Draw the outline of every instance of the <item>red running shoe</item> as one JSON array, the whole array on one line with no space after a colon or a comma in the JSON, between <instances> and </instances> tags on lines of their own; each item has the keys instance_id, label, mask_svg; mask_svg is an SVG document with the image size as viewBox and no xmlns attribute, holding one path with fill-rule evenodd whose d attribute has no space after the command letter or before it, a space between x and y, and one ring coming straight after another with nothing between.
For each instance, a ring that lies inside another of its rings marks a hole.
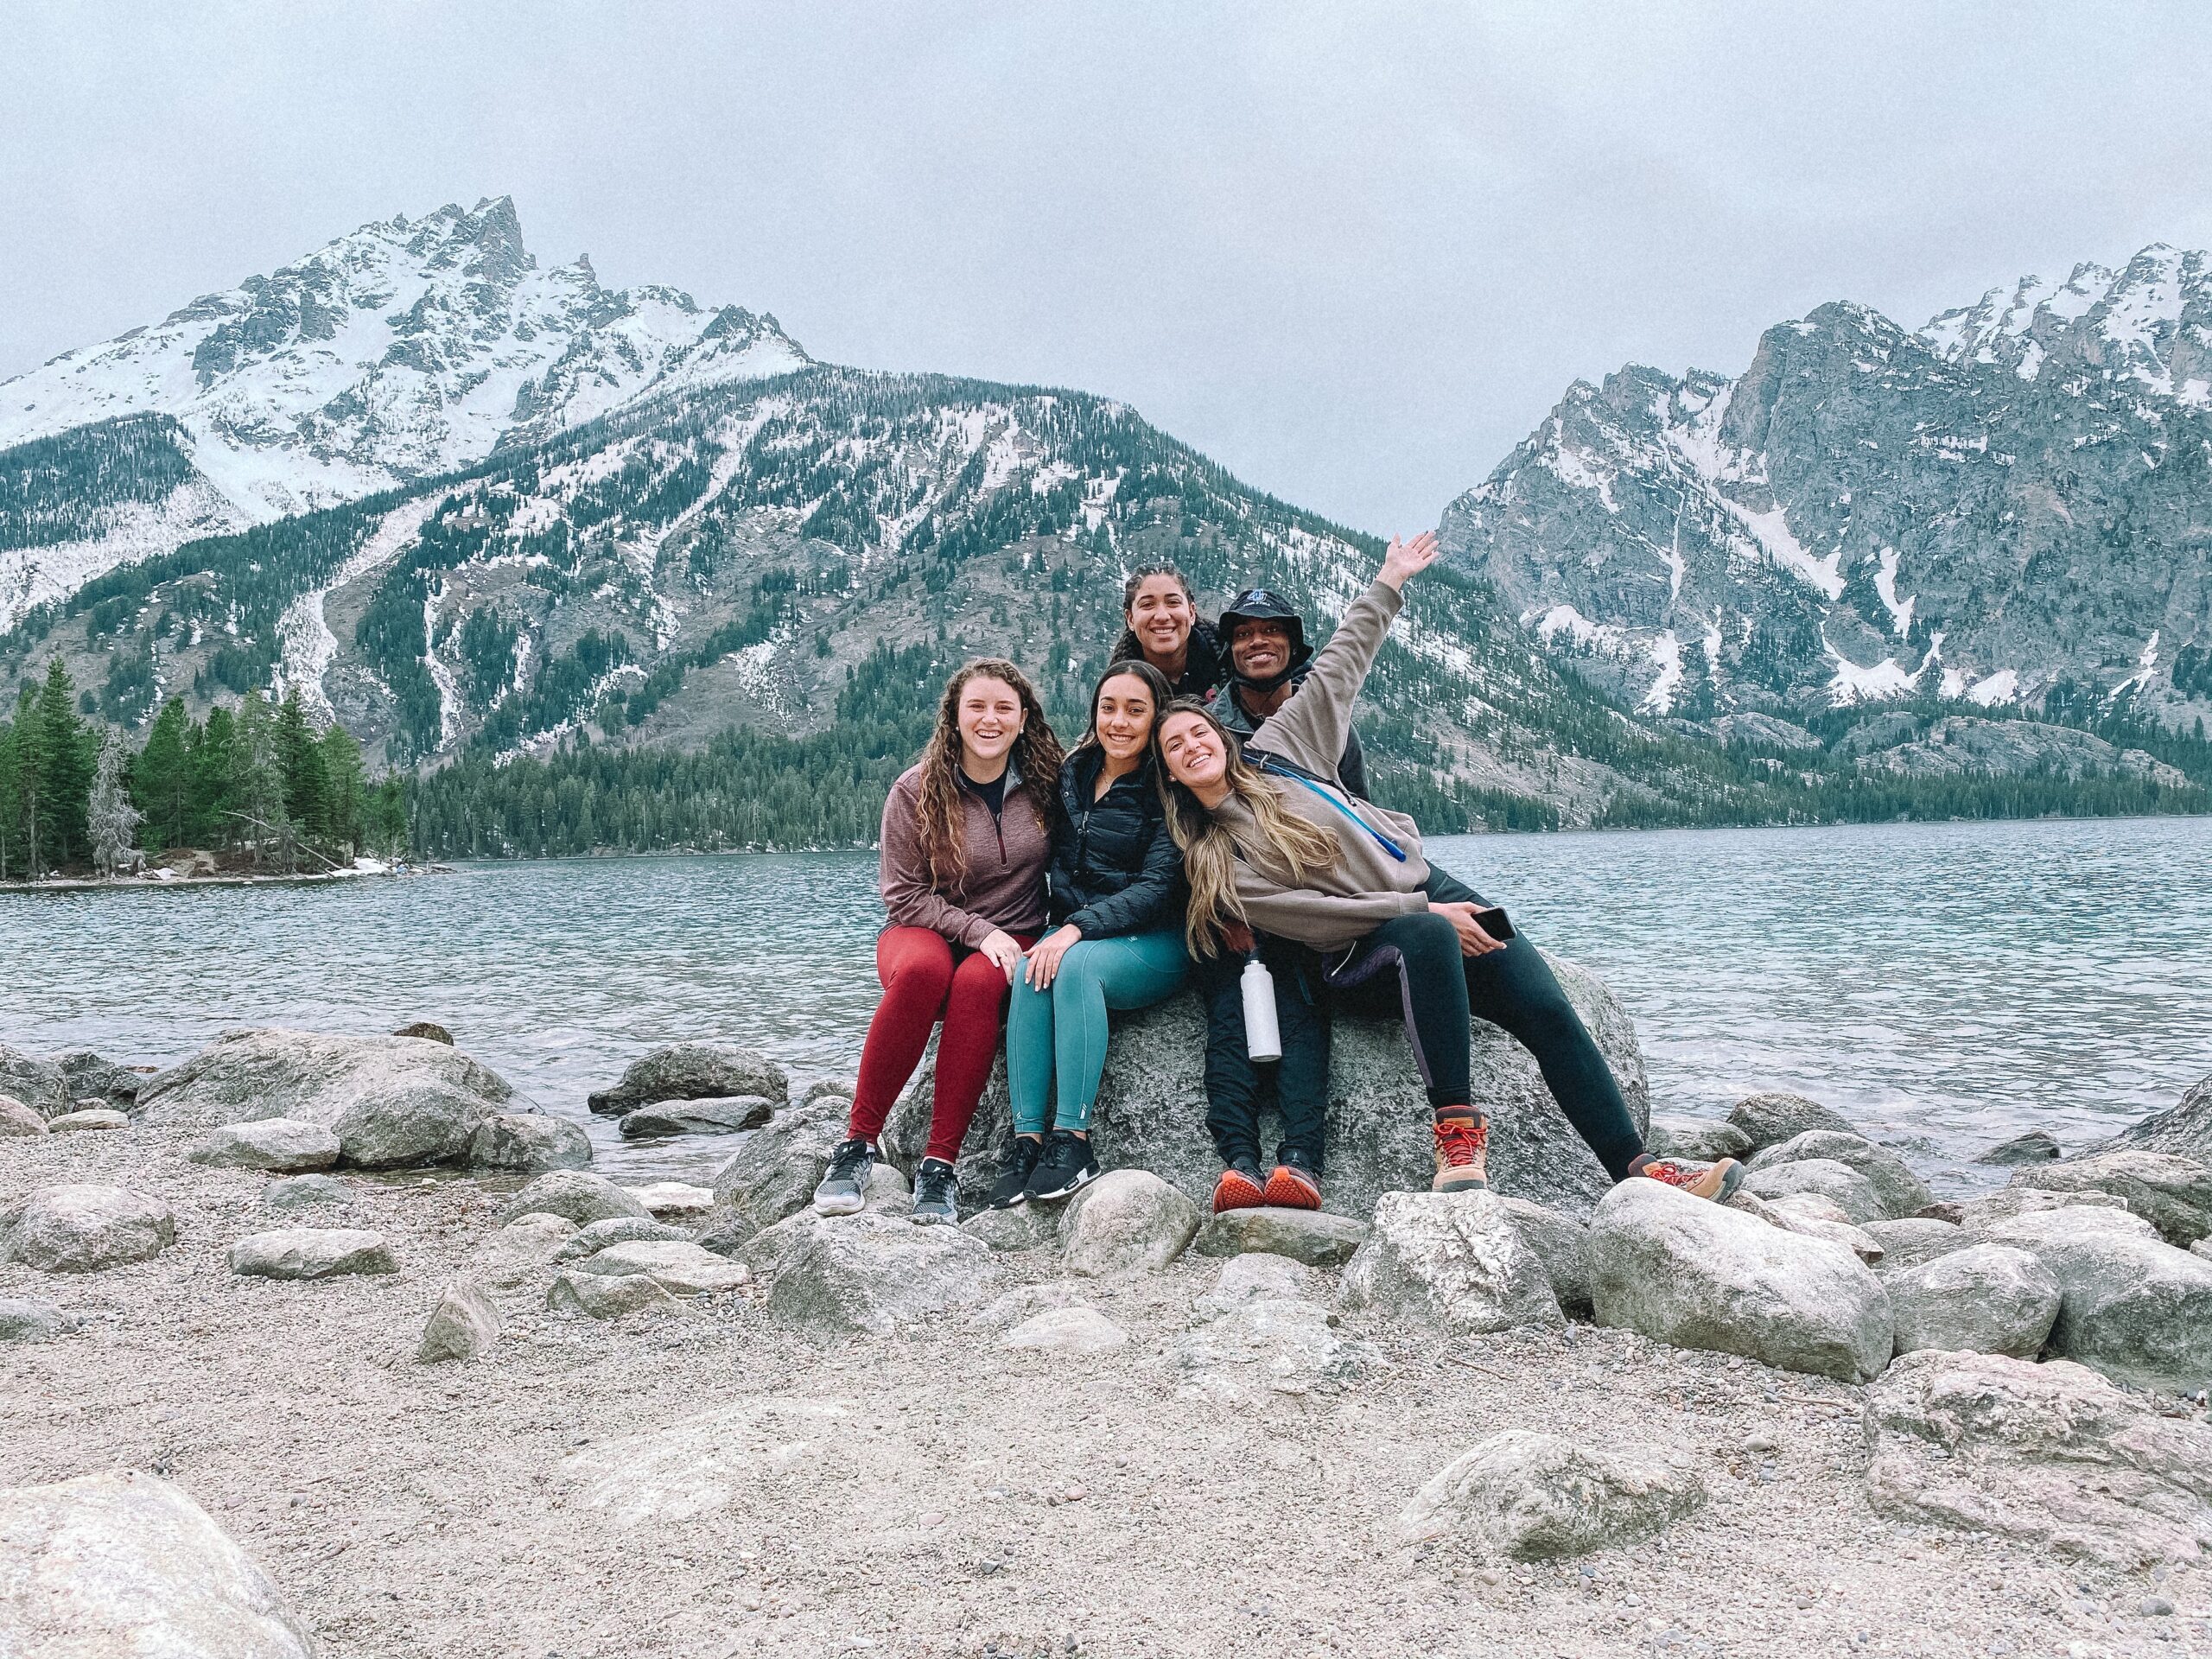
<instances>
[{"instance_id":1,"label":"red running shoe","mask_svg":"<svg viewBox=\"0 0 2212 1659\"><path fill-rule=\"evenodd\" d=\"M1266 1203L1265 1187L1255 1160L1249 1158L1240 1158L1223 1171L1217 1180L1212 1200L1212 1212L1217 1214L1237 1209L1259 1207Z\"/></svg>"},{"instance_id":2,"label":"red running shoe","mask_svg":"<svg viewBox=\"0 0 2212 1659\"><path fill-rule=\"evenodd\" d=\"M1303 1159L1294 1153L1287 1154L1272 1171L1264 1187L1262 1202L1268 1206L1316 1211L1321 1207L1321 1188L1319 1176L1304 1163Z\"/></svg>"}]
</instances>

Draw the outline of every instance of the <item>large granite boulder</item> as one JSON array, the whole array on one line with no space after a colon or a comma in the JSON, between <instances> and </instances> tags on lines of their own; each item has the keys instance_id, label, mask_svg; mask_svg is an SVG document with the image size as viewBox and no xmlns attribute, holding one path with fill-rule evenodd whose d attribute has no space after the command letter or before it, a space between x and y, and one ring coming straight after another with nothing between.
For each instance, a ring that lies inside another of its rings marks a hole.
<instances>
[{"instance_id":1,"label":"large granite boulder","mask_svg":"<svg viewBox=\"0 0 2212 1659\"><path fill-rule=\"evenodd\" d=\"M1400 1535L1408 1542L1455 1536L1479 1558L1497 1560L1555 1559L1642 1541L1706 1502L1704 1485L1685 1458L1603 1452L1554 1435L1510 1428L1492 1435L1455 1459L1426 1483L1400 1516Z\"/></svg>"},{"instance_id":2,"label":"large granite boulder","mask_svg":"<svg viewBox=\"0 0 2212 1659\"><path fill-rule=\"evenodd\" d=\"M1093 1140L1103 1166L1149 1169L1206 1205L1221 1166L1204 1126L1205 1017L1196 993L1184 992L1149 1009L1118 1017L1091 1125ZM1433 1173L1432 1114L1400 1021L1340 1015L1335 1025L1327 1128L1325 1210L1365 1220L1384 1192L1427 1191ZM1489 1170L1495 1190L1575 1215L1585 1215L1612 1183L1550 1096L1529 1055L1501 1029L1478 1019L1473 1022L1472 1072L1478 1103L1491 1111ZM1633 1024L1617 1000L1592 975L1554 957L1554 970L1614 1072L1640 1129L1649 1121L1649 1087ZM963 1211L978 1207L995 1173L995 1151L1012 1132L1002 1058L991 1080L957 1160ZM911 1175L927 1141L934 1061L925 1066L894 1109L882 1140L886 1152ZM1274 1128L1271 1114L1262 1122L1263 1137L1271 1150Z\"/></svg>"},{"instance_id":3,"label":"large granite boulder","mask_svg":"<svg viewBox=\"0 0 2212 1659\"><path fill-rule=\"evenodd\" d=\"M147 1076L88 1051L72 1051L55 1057L54 1063L60 1071L72 1105L81 1108L88 1102L125 1111L132 1110Z\"/></svg>"},{"instance_id":4,"label":"large granite boulder","mask_svg":"<svg viewBox=\"0 0 2212 1659\"><path fill-rule=\"evenodd\" d=\"M274 1029L234 1031L144 1083L137 1096L143 1121L159 1126L212 1126L274 1117L292 1118L328 1128L339 1135L342 1162L373 1168L459 1161L480 1123L503 1109L512 1090L499 1075L448 1045L412 1038L339 1036Z\"/></svg>"},{"instance_id":5,"label":"large granite boulder","mask_svg":"<svg viewBox=\"0 0 2212 1659\"><path fill-rule=\"evenodd\" d=\"M497 1113L482 1120L473 1131L465 1151L465 1160L472 1167L531 1173L585 1167L594 1157L588 1136L579 1123L546 1113Z\"/></svg>"},{"instance_id":6,"label":"large granite boulder","mask_svg":"<svg viewBox=\"0 0 2212 1659\"><path fill-rule=\"evenodd\" d=\"M497 1215L501 1225L529 1214L544 1214L561 1217L580 1227L617 1217L651 1220L650 1212L634 1196L608 1179L586 1171L562 1170L539 1175L506 1201Z\"/></svg>"},{"instance_id":7,"label":"large granite boulder","mask_svg":"<svg viewBox=\"0 0 2212 1659\"><path fill-rule=\"evenodd\" d=\"M2073 1207L2029 1213L1980 1230L1986 1242L2022 1249L2036 1255L2056 1280L2063 1298L2049 1343L2051 1351L2093 1367L2117 1381L2147 1389L2191 1391L2212 1385L2212 1262L2166 1244L2145 1219L2118 1210Z\"/></svg>"},{"instance_id":8,"label":"large granite boulder","mask_svg":"<svg viewBox=\"0 0 2212 1659\"><path fill-rule=\"evenodd\" d=\"M189 1161L217 1167L232 1167L281 1173L308 1173L326 1169L338 1162L341 1147L336 1133L322 1125L290 1118L276 1117L219 1126L188 1152Z\"/></svg>"},{"instance_id":9,"label":"large granite boulder","mask_svg":"<svg viewBox=\"0 0 2212 1659\"><path fill-rule=\"evenodd\" d=\"M1755 1153L1748 1166L1754 1173L1783 1164L1823 1160L1841 1163L1863 1177L1872 1189L1885 1214L1881 1218L1895 1219L1913 1216L1934 1200L1928 1187L1896 1154L1859 1135L1829 1130L1808 1130Z\"/></svg>"},{"instance_id":10,"label":"large granite boulder","mask_svg":"<svg viewBox=\"0 0 2212 1659\"><path fill-rule=\"evenodd\" d=\"M1986 1244L1945 1253L1913 1268L1884 1275L1895 1319L1897 1352L1936 1349L1993 1353L2029 1360L2039 1355L2058 1315L2062 1296L2056 1280L2034 1255L2012 1246Z\"/></svg>"},{"instance_id":11,"label":"large granite boulder","mask_svg":"<svg viewBox=\"0 0 2212 1659\"><path fill-rule=\"evenodd\" d=\"M1200 1210L1186 1195L1157 1176L1141 1169L1116 1169L1100 1176L1067 1201L1062 1214L1061 1237L1066 1268L1075 1274L1096 1277L1163 1270L1183 1253L1199 1228Z\"/></svg>"},{"instance_id":12,"label":"large granite boulder","mask_svg":"<svg viewBox=\"0 0 2212 1659\"><path fill-rule=\"evenodd\" d=\"M302 1228L273 1230L245 1236L232 1244L227 1256L232 1271L238 1275L306 1281L353 1274L388 1274L399 1270L383 1234L367 1230Z\"/></svg>"},{"instance_id":13,"label":"large granite boulder","mask_svg":"<svg viewBox=\"0 0 2212 1659\"><path fill-rule=\"evenodd\" d=\"M642 1106L664 1101L753 1096L764 1097L779 1107L790 1100L788 1078L782 1068L759 1051L717 1039L679 1043L656 1049L630 1065L615 1086L588 1096L588 1109L595 1114L619 1116Z\"/></svg>"},{"instance_id":14,"label":"large granite boulder","mask_svg":"<svg viewBox=\"0 0 2212 1659\"><path fill-rule=\"evenodd\" d=\"M1783 1142L1806 1131L1821 1130L1855 1135L1859 1132L1849 1121L1830 1109L1802 1096L1784 1092L1766 1092L1743 1097L1732 1109L1726 1122L1744 1134L1753 1152Z\"/></svg>"},{"instance_id":15,"label":"large granite boulder","mask_svg":"<svg viewBox=\"0 0 2212 1659\"><path fill-rule=\"evenodd\" d=\"M2037 1543L2117 1568L2139 1568L2163 1560L2194 1561L2212 1547L2212 1427L2162 1416L2153 1403L2129 1395L2087 1368L2062 1360L2037 1364L1998 1356L1930 1350L1904 1355L1869 1389L1865 1409L1868 1499L1877 1511L1916 1521L1935 1521Z\"/></svg>"},{"instance_id":16,"label":"large granite boulder","mask_svg":"<svg viewBox=\"0 0 2212 1659\"><path fill-rule=\"evenodd\" d=\"M42 1119L61 1115L73 1109L74 1097L69 1091L69 1081L60 1065L0 1045L0 1095L19 1101L38 1113Z\"/></svg>"},{"instance_id":17,"label":"large granite boulder","mask_svg":"<svg viewBox=\"0 0 2212 1659\"><path fill-rule=\"evenodd\" d=\"M0 1093L0 1140L40 1136L49 1133L46 1118L26 1103L9 1096Z\"/></svg>"},{"instance_id":18,"label":"large granite boulder","mask_svg":"<svg viewBox=\"0 0 2212 1659\"><path fill-rule=\"evenodd\" d=\"M1745 1157L1751 1151L1751 1137L1737 1126L1723 1120L1653 1113L1647 1127L1647 1147L1661 1158L1711 1163L1723 1157Z\"/></svg>"},{"instance_id":19,"label":"large granite boulder","mask_svg":"<svg viewBox=\"0 0 2212 1659\"><path fill-rule=\"evenodd\" d=\"M753 1132L717 1173L713 1187L714 1205L703 1234L719 1249L727 1249L807 1206L837 1145L845 1138L849 1102L824 1096L775 1115L766 1126Z\"/></svg>"},{"instance_id":20,"label":"large granite boulder","mask_svg":"<svg viewBox=\"0 0 2212 1659\"><path fill-rule=\"evenodd\" d=\"M2186 1156L2212 1163L2212 1076L2207 1076L2187 1090L2177 1105L2145 1117L2107 1144ZM0 1091L10 1092L4 1071L0 1071Z\"/></svg>"},{"instance_id":21,"label":"large granite boulder","mask_svg":"<svg viewBox=\"0 0 2212 1659\"><path fill-rule=\"evenodd\" d=\"M0 1653L28 1659L88 1659L142 1656L171 1659L311 1659L322 1650L264 1572L194 1501L176 1487L151 1474L128 1471L0 1491Z\"/></svg>"},{"instance_id":22,"label":"large granite boulder","mask_svg":"<svg viewBox=\"0 0 2212 1659\"><path fill-rule=\"evenodd\" d=\"M1201 1224L1190 1248L1200 1256L1236 1256L1249 1252L1287 1257L1314 1267L1341 1267L1351 1258L1369 1233L1369 1225L1349 1217L1316 1211L1267 1207L1231 1210L1211 1217Z\"/></svg>"},{"instance_id":23,"label":"large granite boulder","mask_svg":"<svg viewBox=\"0 0 2212 1659\"><path fill-rule=\"evenodd\" d=\"M1740 1190L1770 1202L1799 1195L1809 1195L1830 1200L1852 1224L1859 1225L1890 1217L1871 1181L1851 1166L1832 1159L1816 1158L1770 1165L1751 1172Z\"/></svg>"},{"instance_id":24,"label":"large granite boulder","mask_svg":"<svg viewBox=\"0 0 2212 1659\"><path fill-rule=\"evenodd\" d=\"M660 1102L631 1109L620 1116L618 1131L624 1139L643 1139L685 1135L732 1135L756 1128L770 1121L776 1104L762 1095L727 1097L705 1097Z\"/></svg>"},{"instance_id":25,"label":"large granite boulder","mask_svg":"<svg viewBox=\"0 0 2212 1659\"><path fill-rule=\"evenodd\" d=\"M1737 1354L1783 1368L1860 1382L1878 1375L1891 1357L1894 1333L1891 1307L1879 1281L1845 1245L1778 1229L1747 1214L1701 1200L1657 1181L1621 1182L1594 1211L1589 1237L1592 1300L1598 1324L1626 1328L1676 1346Z\"/></svg>"},{"instance_id":26,"label":"large granite boulder","mask_svg":"<svg viewBox=\"0 0 2212 1659\"><path fill-rule=\"evenodd\" d=\"M37 1187L0 1209L0 1260L13 1260L47 1272L91 1272L150 1259L175 1241L174 1213L164 1201L123 1188L100 1184L69 1183Z\"/></svg>"},{"instance_id":27,"label":"large granite boulder","mask_svg":"<svg viewBox=\"0 0 2212 1659\"><path fill-rule=\"evenodd\" d=\"M463 1279L448 1284L428 1320L416 1355L419 1363L474 1360L488 1353L500 1334L501 1319L496 1305L481 1287Z\"/></svg>"},{"instance_id":28,"label":"large granite boulder","mask_svg":"<svg viewBox=\"0 0 2212 1659\"><path fill-rule=\"evenodd\" d=\"M1384 1194L1376 1205L1370 1235L1344 1270L1344 1293L1348 1305L1376 1309L1396 1322L1420 1324L1449 1335L1484 1334L1525 1325L1559 1325L1564 1318L1544 1262L1498 1195L1477 1191L1470 1193L1395 1192Z\"/></svg>"},{"instance_id":29,"label":"large granite boulder","mask_svg":"<svg viewBox=\"0 0 2212 1659\"><path fill-rule=\"evenodd\" d=\"M817 1222L797 1233L777 1267L768 1301L771 1315L787 1324L818 1331L886 1334L926 1321L951 1309L981 1306L998 1287L1004 1274L988 1247L954 1226L916 1226L904 1218L864 1212Z\"/></svg>"},{"instance_id":30,"label":"large granite boulder","mask_svg":"<svg viewBox=\"0 0 2212 1659\"><path fill-rule=\"evenodd\" d=\"M2022 1169L2012 1177L2012 1186L2063 1193L2101 1192L2123 1199L2132 1212L2150 1221L2169 1243L2183 1249L2212 1232L2212 1161L2133 1146L2117 1147L2077 1158Z\"/></svg>"},{"instance_id":31,"label":"large granite boulder","mask_svg":"<svg viewBox=\"0 0 2212 1659\"><path fill-rule=\"evenodd\" d=\"M1862 1230L1884 1250L1878 1269L1886 1274L1911 1268L1947 1254L1974 1246L1980 1240L1956 1224L1925 1217L1910 1217L1871 1223Z\"/></svg>"}]
</instances>

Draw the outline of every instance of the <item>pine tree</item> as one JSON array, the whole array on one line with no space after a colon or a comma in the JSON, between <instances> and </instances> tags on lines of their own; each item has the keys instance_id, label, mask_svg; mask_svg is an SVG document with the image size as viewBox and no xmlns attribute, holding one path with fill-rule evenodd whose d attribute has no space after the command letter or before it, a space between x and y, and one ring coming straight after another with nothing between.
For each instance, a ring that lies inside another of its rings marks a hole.
<instances>
[{"instance_id":1,"label":"pine tree","mask_svg":"<svg viewBox=\"0 0 2212 1659\"><path fill-rule=\"evenodd\" d=\"M0 728L0 880L9 878L22 856L19 826L22 809L16 722Z\"/></svg>"},{"instance_id":2,"label":"pine tree","mask_svg":"<svg viewBox=\"0 0 2212 1659\"><path fill-rule=\"evenodd\" d=\"M375 791L372 805L372 839L380 854L391 860L404 855L409 840L405 794L397 777L387 778Z\"/></svg>"},{"instance_id":3,"label":"pine tree","mask_svg":"<svg viewBox=\"0 0 2212 1659\"><path fill-rule=\"evenodd\" d=\"M186 835L190 845L212 849L229 846L239 839L241 827L232 815L236 809L233 791L235 720L230 710L219 706L211 709L204 726L192 734L188 765L190 804L187 813Z\"/></svg>"},{"instance_id":4,"label":"pine tree","mask_svg":"<svg viewBox=\"0 0 2212 1659\"><path fill-rule=\"evenodd\" d=\"M38 695L40 791L47 858L57 865L89 854L86 814L94 755L92 740L75 709L73 683L59 657L50 658L47 675Z\"/></svg>"},{"instance_id":5,"label":"pine tree","mask_svg":"<svg viewBox=\"0 0 2212 1659\"><path fill-rule=\"evenodd\" d=\"M334 723L321 741L327 816L326 837L334 850L350 857L365 841L364 819L367 786L359 745L342 726Z\"/></svg>"},{"instance_id":6,"label":"pine tree","mask_svg":"<svg viewBox=\"0 0 2212 1659\"><path fill-rule=\"evenodd\" d=\"M323 752L296 692L288 694L275 713L274 740L283 790L283 813L301 836L311 842L328 841L327 781Z\"/></svg>"},{"instance_id":7,"label":"pine tree","mask_svg":"<svg viewBox=\"0 0 2212 1659\"><path fill-rule=\"evenodd\" d=\"M44 727L39 716L38 693L28 678L21 687L10 734L15 766L16 823L23 849L22 867L28 879L35 880L45 873L45 859L50 838L48 833L45 784Z\"/></svg>"},{"instance_id":8,"label":"pine tree","mask_svg":"<svg viewBox=\"0 0 2212 1659\"><path fill-rule=\"evenodd\" d=\"M193 800L191 744L196 734L181 698L172 698L156 716L132 772L132 793L144 820L146 845L159 851L188 845L188 828Z\"/></svg>"},{"instance_id":9,"label":"pine tree","mask_svg":"<svg viewBox=\"0 0 2212 1659\"><path fill-rule=\"evenodd\" d=\"M102 741L88 795L88 834L95 865L103 878L111 878L118 868L137 862L134 836L141 816L130 799L124 774L126 753L120 734L110 728Z\"/></svg>"},{"instance_id":10,"label":"pine tree","mask_svg":"<svg viewBox=\"0 0 2212 1659\"><path fill-rule=\"evenodd\" d=\"M257 868L284 837L285 818L283 776L276 746L275 715L258 690L248 690L239 703L231 748L230 786L231 816L237 820L253 849L254 861Z\"/></svg>"}]
</instances>

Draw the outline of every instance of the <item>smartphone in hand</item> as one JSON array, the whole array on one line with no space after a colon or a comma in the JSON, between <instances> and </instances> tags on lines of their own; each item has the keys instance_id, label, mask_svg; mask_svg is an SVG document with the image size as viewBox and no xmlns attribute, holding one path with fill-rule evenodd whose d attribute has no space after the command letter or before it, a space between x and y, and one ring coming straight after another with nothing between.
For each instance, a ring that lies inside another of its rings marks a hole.
<instances>
[{"instance_id":1,"label":"smartphone in hand","mask_svg":"<svg viewBox=\"0 0 2212 1659\"><path fill-rule=\"evenodd\" d=\"M1486 909L1478 909L1474 912L1472 919L1492 938L1503 942L1516 938L1515 930L1503 907L1493 906Z\"/></svg>"}]
</instances>

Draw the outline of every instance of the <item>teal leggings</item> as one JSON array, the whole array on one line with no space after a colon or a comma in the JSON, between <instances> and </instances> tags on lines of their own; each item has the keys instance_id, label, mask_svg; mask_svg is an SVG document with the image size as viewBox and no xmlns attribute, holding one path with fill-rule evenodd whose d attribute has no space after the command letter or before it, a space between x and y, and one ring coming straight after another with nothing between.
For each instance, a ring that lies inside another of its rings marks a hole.
<instances>
[{"instance_id":1,"label":"teal leggings","mask_svg":"<svg viewBox=\"0 0 2212 1659\"><path fill-rule=\"evenodd\" d=\"M1086 1132L1103 1068L1109 1039L1108 1010L1141 1009L1163 1000L1181 984L1189 963L1179 931L1077 942L1065 954L1049 990L1037 991L1017 970L1007 1021L1007 1061L1014 1128L1020 1135L1042 1135L1048 1126ZM1057 1076L1057 1112L1048 1116L1048 1093Z\"/></svg>"}]
</instances>

